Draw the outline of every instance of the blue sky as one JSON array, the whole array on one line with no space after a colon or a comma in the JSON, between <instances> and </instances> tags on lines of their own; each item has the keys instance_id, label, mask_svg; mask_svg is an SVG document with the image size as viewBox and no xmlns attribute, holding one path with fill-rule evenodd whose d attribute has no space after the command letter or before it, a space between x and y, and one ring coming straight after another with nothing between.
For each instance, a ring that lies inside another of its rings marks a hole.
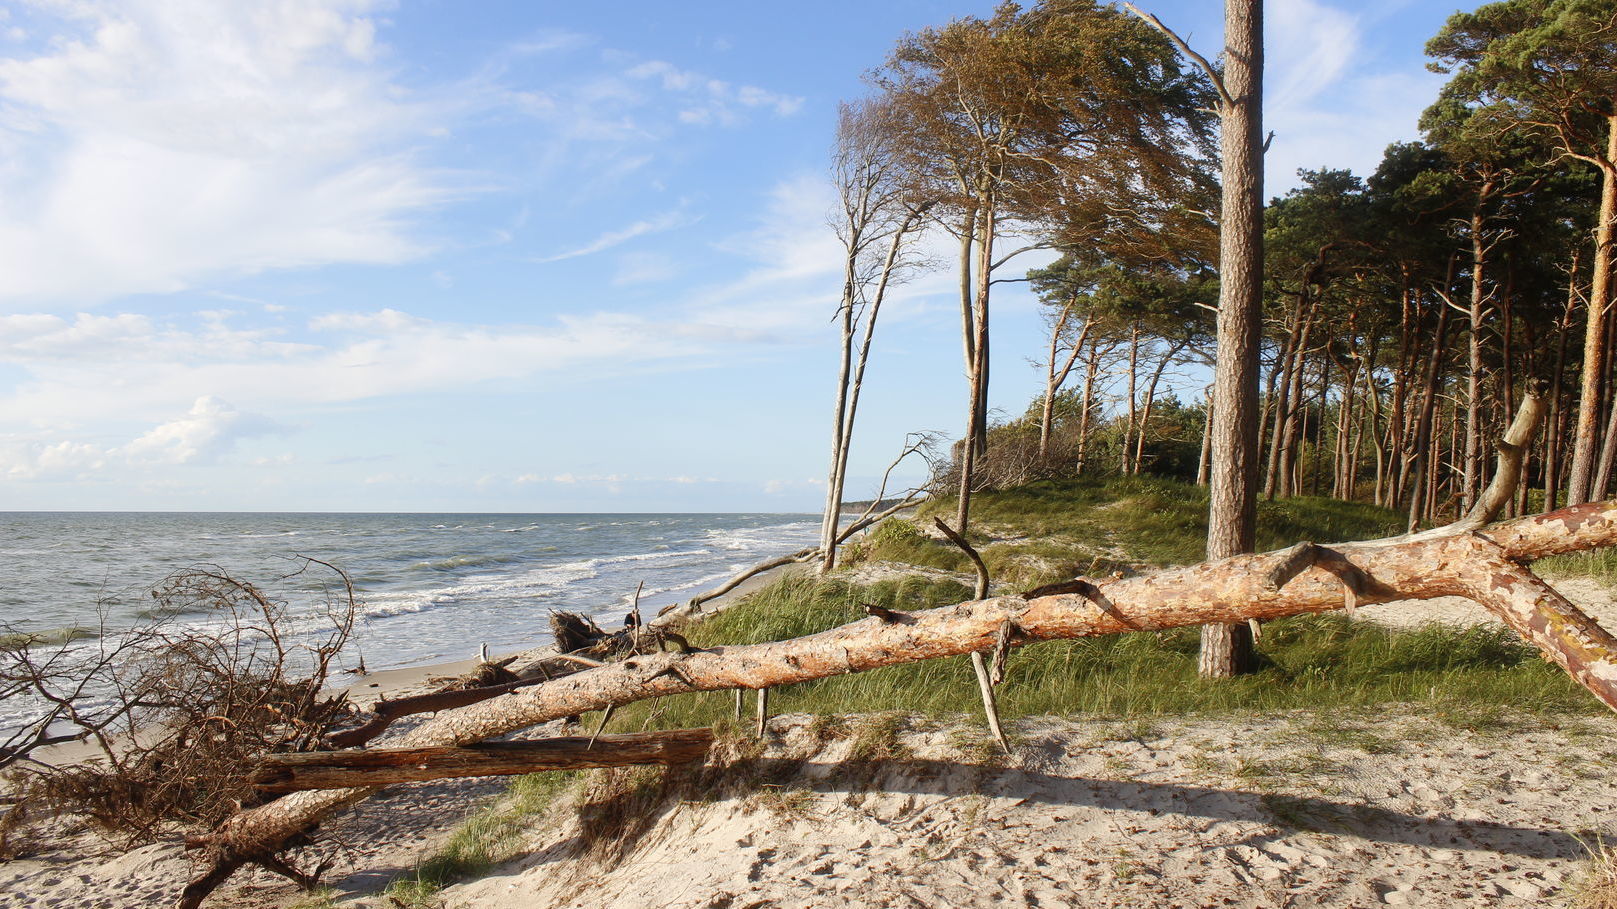
<instances>
[{"instance_id":1,"label":"blue sky","mask_svg":"<svg viewBox=\"0 0 1617 909\"><path fill-rule=\"evenodd\" d=\"M837 103L862 93L861 78L905 31L990 11L991 3L896 0L791 5L752 2L470 3L352 0L47 0L0 4L0 509L480 511L815 511L823 497L838 269L825 177ZM1298 167L1373 168L1387 142L1408 138L1441 78L1423 70L1422 44L1456 7L1451 3L1272 0L1268 5L1270 193L1284 192ZM864 495L911 430L958 432L965 392L951 279L942 271L912 280L884 314L862 411L850 495ZM1037 308L1011 285L996 299L992 406L1014 415L1037 391ZM1219 5L1205 0L1142 1L1211 56L1220 45Z\"/></svg>"}]
</instances>

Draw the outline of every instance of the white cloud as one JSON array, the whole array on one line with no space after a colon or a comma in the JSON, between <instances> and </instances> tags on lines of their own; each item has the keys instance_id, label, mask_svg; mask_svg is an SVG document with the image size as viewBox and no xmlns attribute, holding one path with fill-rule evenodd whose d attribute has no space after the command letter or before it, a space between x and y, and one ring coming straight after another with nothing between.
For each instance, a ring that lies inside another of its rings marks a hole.
<instances>
[{"instance_id":1,"label":"white cloud","mask_svg":"<svg viewBox=\"0 0 1617 909\"><path fill-rule=\"evenodd\" d=\"M675 259L668 254L656 252L635 252L624 254L618 258L616 270L612 279L613 286L623 286L664 281L678 275L680 270Z\"/></svg>"},{"instance_id":2,"label":"white cloud","mask_svg":"<svg viewBox=\"0 0 1617 909\"><path fill-rule=\"evenodd\" d=\"M233 448L239 440L276 431L274 425L260 416L243 413L227 402L215 396L206 395L197 399L188 414L160 425L135 439L122 449L123 454L134 460L181 464L214 459Z\"/></svg>"},{"instance_id":3,"label":"white cloud","mask_svg":"<svg viewBox=\"0 0 1617 909\"><path fill-rule=\"evenodd\" d=\"M1405 56L1375 54L1363 39L1367 29L1390 10L1386 5L1349 12L1318 0L1278 0L1270 9L1267 20L1269 57L1265 82L1265 126L1276 133L1265 163L1268 194L1279 195L1297 184L1297 169L1348 168L1363 176L1374 170L1389 142L1416 138L1418 116L1434 97L1443 77L1412 67Z\"/></svg>"},{"instance_id":4,"label":"white cloud","mask_svg":"<svg viewBox=\"0 0 1617 909\"><path fill-rule=\"evenodd\" d=\"M1270 38L1266 43L1265 106L1271 110L1293 110L1311 105L1322 91L1339 80L1356 57L1361 39L1361 28L1357 17L1314 0L1279 0L1270 4L1265 22Z\"/></svg>"},{"instance_id":5,"label":"white cloud","mask_svg":"<svg viewBox=\"0 0 1617 909\"><path fill-rule=\"evenodd\" d=\"M213 275L332 263L394 263L424 251L409 233L409 215L448 197L438 178L412 161L408 147L432 128L430 107L411 101L378 70L372 0L273 0L245 5L196 0L86 0L61 9L60 33L42 55L0 60L0 194L8 202L0 219L0 305L62 301L92 302L129 293L177 291Z\"/></svg>"},{"instance_id":6,"label":"white cloud","mask_svg":"<svg viewBox=\"0 0 1617 909\"><path fill-rule=\"evenodd\" d=\"M631 79L657 81L665 91L688 98L688 104L679 113L680 122L703 125L714 123L732 126L743 119L738 109L766 109L781 117L791 116L801 109L804 102L802 97L782 94L752 85L736 85L691 71L681 69L664 61L654 60L636 64L626 73Z\"/></svg>"},{"instance_id":7,"label":"white cloud","mask_svg":"<svg viewBox=\"0 0 1617 909\"><path fill-rule=\"evenodd\" d=\"M670 211L654 217L637 221L623 228L607 232L578 248L534 260L539 263L550 263L594 254L620 245L640 236L667 231L687 223L680 211Z\"/></svg>"},{"instance_id":8,"label":"white cloud","mask_svg":"<svg viewBox=\"0 0 1617 909\"><path fill-rule=\"evenodd\" d=\"M172 465L212 462L231 451L243 439L280 432L279 426L259 415L243 412L216 396L205 395L197 399L187 413L151 428L124 445L108 447L73 439L51 442L15 439L0 441L0 474L20 478L90 478L111 470L133 466ZM286 465L294 459L289 453L274 457L258 457L249 462L256 466Z\"/></svg>"},{"instance_id":9,"label":"white cloud","mask_svg":"<svg viewBox=\"0 0 1617 909\"><path fill-rule=\"evenodd\" d=\"M432 320L391 308L372 312L327 314L310 319L308 341L289 342L275 329L239 328L218 314L193 314L194 325L131 314L79 315L71 320L48 314L0 315L0 363L20 366L26 376L0 397L0 425L69 426L96 420L165 419L180 401L194 401L200 391L264 411L289 406L326 405L416 392L462 389L493 381L518 381L561 372L573 375L593 367L617 374L634 365L694 359L727 344L748 340L728 326L677 313L663 320L609 312L560 317L546 324L477 325Z\"/></svg>"},{"instance_id":10,"label":"white cloud","mask_svg":"<svg viewBox=\"0 0 1617 909\"><path fill-rule=\"evenodd\" d=\"M18 479L33 479L43 477L76 476L101 470L106 461L107 453L97 446L84 442L62 441L53 443L10 441L0 445L0 475Z\"/></svg>"}]
</instances>

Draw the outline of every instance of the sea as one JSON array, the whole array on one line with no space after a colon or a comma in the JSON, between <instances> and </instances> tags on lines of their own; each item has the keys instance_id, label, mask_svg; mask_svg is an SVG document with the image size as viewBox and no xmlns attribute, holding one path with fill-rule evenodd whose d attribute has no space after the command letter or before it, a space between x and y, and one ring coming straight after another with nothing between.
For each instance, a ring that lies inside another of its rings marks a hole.
<instances>
[{"instance_id":1,"label":"sea","mask_svg":"<svg viewBox=\"0 0 1617 909\"><path fill-rule=\"evenodd\" d=\"M476 657L484 644L495 655L545 644L552 610L588 614L608 630L620 627L639 588L643 616L712 587L752 564L817 543L819 516L799 514L535 514L71 513L0 513L0 630L67 639L88 630L115 632L155 618L151 590L171 574L190 569L220 570L283 602L301 629L319 629L318 615L342 581L311 558L341 568L355 586L359 618L343 662L351 667L362 657L368 670L408 667ZM205 627L223 617L198 613L161 616L166 621ZM0 703L0 729L17 708Z\"/></svg>"}]
</instances>

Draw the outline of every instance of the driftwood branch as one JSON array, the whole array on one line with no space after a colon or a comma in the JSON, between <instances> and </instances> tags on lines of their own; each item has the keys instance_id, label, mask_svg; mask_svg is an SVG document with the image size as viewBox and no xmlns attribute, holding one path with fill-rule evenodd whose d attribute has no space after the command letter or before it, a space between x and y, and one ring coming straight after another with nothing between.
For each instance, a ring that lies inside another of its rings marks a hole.
<instances>
[{"instance_id":1,"label":"driftwood branch","mask_svg":"<svg viewBox=\"0 0 1617 909\"><path fill-rule=\"evenodd\" d=\"M975 597L979 599L985 598L988 594L990 586L989 573L980 555L963 536L952 529L939 517L933 517L934 524L946 537L951 542L965 553L974 567L977 579L975 591Z\"/></svg>"},{"instance_id":2,"label":"driftwood branch","mask_svg":"<svg viewBox=\"0 0 1617 909\"><path fill-rule=\"evenodd\" d=\"M463 747L443 746L336 752L311 752L269 755L253 781L260 790L273 793L361 786L379 786L456 777L518 775L533 772L652 764L671 765L691 762L705 755L714 738L711 729L699 729L600 736L593 739L565 737L525 742L481 743Z\"/></svg>"},{"instance_id":3,"label":"driftwood branch","mask_svg":"<svg viewBox=\"0 0 1617 909\"><path fill-rule=\"evenodd\" d=\"M511 692L505 696L444 712L402 737L401 746L466 745L557 719L647 699L702 690L756 689L993 649L1007 620L1020 628L1019 643L1281 617L1336 610L1343 602L1343 574L1359 578L1361 604L1460 595L1476 600L1533 643L1608 706L1617 709L1617 639L1521 566L1538 558L1617 544L1617 500L1583 505L1492 525L1479 532L1461 530L1332 546L1327 564L1314 564L1275 589L1268 581L1295 553L1248 554L1188 567L1091 582L1116 612L1099 608L1082 594L996 597L907 613L908 622L873 616L804 638L695 652L642 655ZM245 855L272 854L326 815L368 797L372 787L295 793L235 815L208 838L212 870L200 877L182 905L195 907L221 877L215 872Z\"/></svg>"}]
</instances>

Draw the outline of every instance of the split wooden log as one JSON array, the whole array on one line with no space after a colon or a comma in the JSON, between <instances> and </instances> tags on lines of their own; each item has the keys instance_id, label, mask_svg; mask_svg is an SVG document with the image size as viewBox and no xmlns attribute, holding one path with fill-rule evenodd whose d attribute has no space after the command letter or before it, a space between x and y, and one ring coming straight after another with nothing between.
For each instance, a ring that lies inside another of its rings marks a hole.
<instances>
[{"instance_id":1,"label":"split wooden log","mask_svg":"<svg viewBox=\"0 0 1617 909\"><path fill-rule=\"evenodd\" d=\"M1606 501L1503 522L1476 532L1462 530L1320 547L1313 564L1277 588L1269 581L1295 554L1289 551L1242 555L1188 567L1092 582L1111 610L1082 593L988 598L909 613L901 622L875 615L815 635L779 642L637 656L440 714L401 738L406 747L470 744L560 718L652 698L703 690L760 689L923 660L963 655L993 649L1007 620L1018 628L1020 643L1329 612L1343 606L1343 574L1358 580L1357 603L1467 596L1488 608L1613 709L1617 709L1617 639L1521 566L1542 557L1617 544L1617 501ZM218 870L274 853L330 813L367 797L373 788L354 788L292 794L235 815L204 841L214 863L180 903L191 909L223 878Z\"/></svg>"},{"instance_id":2,"label":"split wooden log","mask_svg":"<svg viewBox=\"0 0 1617 909\"><path fill-rule=\"evenodd\" d=\"M704 757L714 738L711 729L700 729L599 736L595 739L564 737L524 742L481 743L463 747L444 746L356 751L277 754L268 756L253 781L260 790L273 793L366 786L379 786L447 778L516 775L534 772L652 764L671 765L688 763Z\"/></svg>"}]
</instances>

